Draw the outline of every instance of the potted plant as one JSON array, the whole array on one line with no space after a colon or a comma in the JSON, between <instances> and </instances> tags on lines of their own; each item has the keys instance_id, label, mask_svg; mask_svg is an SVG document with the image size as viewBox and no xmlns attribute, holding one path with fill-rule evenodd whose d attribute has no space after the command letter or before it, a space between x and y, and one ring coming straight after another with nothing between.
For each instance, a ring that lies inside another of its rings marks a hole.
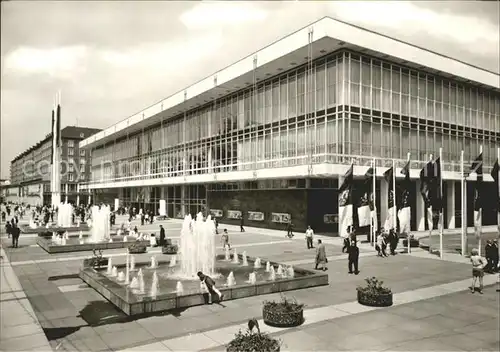
<instances>
[{"instance_id":1,"label":"potted plant","mask_svg":"<svg viewBox=\"0 0 500 352\"><path fill-rule=\"evenodd\" d=\"M375 307L385 307L392 306L393 302L393 295L391 289L383 286L383 281L378 280L376 277L365 278L366 286L361 286L357 287L357 295L358 303L368 306Z\"/></svg>"},{"instance_id":2,"label":"potted plant","mask_svg":"<svg viewBox=\"0 0 500 352\"><path fill-rule=\"evenodd\" d=\"M300 304L294 299L288 299L283 295L281 302L269 301L265 301L263 307L263 319L265 324L276 327L292 327L301 325L304 320L303 314L304 304Z\"/></svg>"},{"instance_id":3,"label":"potted plant","mask_svg":"<svg viewBox=\"0 0 500 352\"><path fill-rule=\"evenodd\" d=\"M167 244L162 247L162 253L165 254L177 254L178 250L178 246L174 244Z\"/></svg>"},{"instance_id":4,"label":"potted plant","mask_svg":"<svg viewBox=\"0 0 500 352\"><path fill-rule=\"evenodd\" d=\"M83 262L84 267L86 267L99 268L108 264L108 258L103 257L102 252L102 250L99 250L93 249L93 254L92 258L84 259L84 264Z\"/></svg>"},{"instance_id":5,"label":"potted plant","mask_svg":"<svg viewBox=\"0 0 500 352\"><path fill-rule=\"evenodd\" d=\"M146 253L147 249L146 245L141 243L134 243L128 246L128 252L131 254L137 254Z\"/></svg>"},{"instance_id":6,"label":"potted plant","mask_svg":"<svg viewBox=\"0 0 500 352\"><path fill-rule=\"evenodd\" d=\"M247 331L243 332L241 330L236 334L234 338L226 347L226 352L248 352L252 351L280 352L281 341L272 337L265 333L261 333L256 319L253 319L248 322L249 327ZM255 326L256 328L256 332L252 331Z\"/></svg>"}]
</instances>

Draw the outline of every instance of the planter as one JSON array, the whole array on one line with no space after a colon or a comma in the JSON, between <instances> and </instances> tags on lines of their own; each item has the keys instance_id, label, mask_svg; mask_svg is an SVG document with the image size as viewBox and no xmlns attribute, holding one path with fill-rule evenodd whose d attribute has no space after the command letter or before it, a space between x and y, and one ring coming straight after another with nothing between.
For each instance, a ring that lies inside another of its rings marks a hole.
<instances>
[{"instance_id":1,"label":"planter","mask_svg":"<svg viewBox=\"0 0 500 352\"><path fill-rule=\"evenodd\" d=\"M84 259L83 264L84 267L94 267L92 268L107 266L108 264L108 258L102 258L99 260L98 260L94 258L86 258L88 259Z\"/></svg>"},{"instance_id":2,"label":"planter","mask_svg":"<svg viewBox=\"0 0 500 352\"><path fill-rule=\"evenodd\" d=\"M281 345L281 341L272 337L267 334L263 333L249 331L245 332L240 331L236 335L234 339L226 346L226 352L245 352L254 351L279 352Z\"/></svg>"},{"instance_id":3,"label":"planter","mask_svg":"<svg viewBox=\"0 0 500 352\"><path fill-rule=\"evenodd\" d=\"M165 254L169 254L174 255L172 254L177 254L178 250L178 246L176 245L167 245L162 247L162 253Z\"/></svg>"},{"instance_id":4,"label":"planter","mask_svg":"<svg viewBox=\"0 0 500 352\"><path fill-rule=\"evenodd\" d=\"M147 248L146 245L138 244L133 244L128 247L128 252L131 254L140 254L145 253L147 252Z\"/></svg>"},{"instance_id":5,"label":"planter","mask_svg":"<svg viewBox=\"0 0 500 352\"><path fill-rule=\"evenodd\" d=\"M298 326L302 324L304 320L303 313L303 306L294 305L290 306L283 303L265 303L263 307L263 320L265 324L270 326L277 327L293 327Z\"/></svg>"},{"instance_id":6,"label":"planter","mask_svg":"<svg viewBox=\"0 0 500 352\"><path fill-rule=\"evenodd\" d=\"M380 293L376 294L371 293L367 293L359 289L358 288L357 295L358 303L362 305L373 307L388 307L393 305L393 294L391 293L384 294Z\"/></svg>"}]
</instances>

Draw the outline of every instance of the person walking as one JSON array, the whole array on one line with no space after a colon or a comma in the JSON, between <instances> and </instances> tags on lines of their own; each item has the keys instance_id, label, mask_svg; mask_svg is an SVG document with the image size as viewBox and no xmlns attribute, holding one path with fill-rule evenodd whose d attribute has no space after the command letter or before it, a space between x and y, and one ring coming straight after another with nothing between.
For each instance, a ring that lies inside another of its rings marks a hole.
<instances>
[{"instance_id":1,"label":"person walking","mask_svg":"<svg viewBox=\"0 0 500 352\"><path fill-rule=\"evenodd\" d=\"M496 239L494 239L492 244L493 246L492 252L493 270L495 272L499 271L499 266L498 268L499 262L499 251L498 240Z\"/></svg>"},{"instance_id":2,"label":"person walking","mask_svg":"<svg viewBox=\"0 0 500 352\"><path fill-rule=\"evenodd\" d=\"M218 229L219 224L217 219L214 215L213 220L214 218L214 222L216 233L217 234L219 234Z\"/></svg>"},{"instance_id":3,"label":"person walking","mask_svg":"<svg viewBox=\"0 0 500 352\"><path fill-rule=\"evenodd\" d=\"M208 303L212 305L212 296L213 294L217 294L219 298L220 303L223 299L224 295L217 289L215 285L215 282L210 276L203 274L200 270L197 274L197 275L202 283L204 283L209 293L208 298Z\"/></svg>"},{"instance_id":4,"label":"person walking","mask_svg":"<svg viewBox=\"0 0 500 352\"><path fill-rule=\"evenodd\" d=\"M289 220L287 224L286 231L287 229L287 233L286 237L291 238L294 236L293 233L293 224L291 220Z\"/></svg>"},{"instance_id":5,"label":"person walking","mask_svg":"<svg viewBox=\"0 0 500 352\"><path fill-rule=\"evenodd\" d=\"M485 258L487 263L485 267L484 266L484 271L488 273L493 273L495 267L493 261L493 255L494 257L493 251L497 251L498 250L494 248L493 243L491 240L487 240L487 242L485 246Z\"/></svg>"},{"instance_id":6,"label":"person walking","mask_svg":"<svg viewBox=\"0 0 500 352\"><path fill-rule=\"evenodd\" d=\"M162 225L160 225L160 229L159 244L160 246L164 246L165 244L165 239L166 237L165 230Z\"/></svg>"},{"instance_id":7,"label":"person walking","mask_svg":"<svg viewBox=\"0 0 500 352\"><path fill-rule=\"evenodd\" d=\"M323 244L321 239L318 239L318 246L316 249L316 254L315 269L318 270L318 266L321 266L321 270L326 271L327 269L325 265L328 262L326 254L326 249L324 244Z\"/></svg>"},{"instance_id":8,"label":"person walking","mask_svg":"<svg viewBox=\"0 0 500 352\"><path fill-rule=\"evenodd\" d=\"M12 222L12 248L18 248L18 243L20 235L20 230L16 223Z\"/></svg>"},{"instance_id":9,"label":"person walking","mask_svg":"<svg viewBox=\"0 0 500 352\"><path fill-rule=\"evenodd\" d=\"M395 253L399 240L399 238L397 232L393 229L392 228L389 232L388 240L389 240L390 251L391 255L395 255L397 253Z\"/></svg>"},{"instance_id":10,"label":"person walking","mask_svg":"<svg viewBox=\"0 0 500 352\"><path fill-rule=\"evenodd\" d=\"M231 248L229 241L229 237L227 229L224 229L221 238L222 246L225 251L226 247L227 246L230 250Z\"/></svg>"},{"instance_id":11,"label":"person walking","mask_svg":"<svg viewBox=\"0 0 500 352\"><path fill-rule=\"evenodd\" d=\"M482 293L483 286L484 268L485 264L484 261L482 257L478 255L478 250L474 248L473 250L472 248L470 260L472 264L472 284L470 288L471 289L471 293L475 293L476 281L479 281L479 293L483 294Z\"/></svg>"},{"instance_id":12,"label":"person walking","mask_svg":"<svg viewBox=\"0 0 500 352\"><path fill-rule=\"evenodd\" d=\"M10 238L12 233L12 225L10 221L7 221L5 226L6 232L8 236L8 238Z\"/></svg>"},{"instance_id":13,"label":"person walking","mask_svg":"<svg viewBox=\"0 0 500 352\"><path fill-rule=\"evenodd\" d=\"M245 232L244 225L244 220L243 215L240 215L240 232Z\"/></svg>"},{"instance_id":14,"label":"person walking","mask_svg":"<svg viewBox=\"0 0 500 352\"><path fill-rule=\"evenodd\" d=\"M359 249L355 241L352 241L348 249L348 264L349 274L355 273L353 274L358 275L359 271L358 269L359 257Z\"/></svg>"},{"instance_id":15,"label":"person walking","mask_svg":"<svg viewBox=\"0 0 500 352\"><path fill-rule=\"evenodd\" d=\"M313 238L314 232L311 227L312 226L308 226L306 231L305 234L307 246L307 249L311 249L314 248L313 245Z\"/></svg>"}]
</instances>

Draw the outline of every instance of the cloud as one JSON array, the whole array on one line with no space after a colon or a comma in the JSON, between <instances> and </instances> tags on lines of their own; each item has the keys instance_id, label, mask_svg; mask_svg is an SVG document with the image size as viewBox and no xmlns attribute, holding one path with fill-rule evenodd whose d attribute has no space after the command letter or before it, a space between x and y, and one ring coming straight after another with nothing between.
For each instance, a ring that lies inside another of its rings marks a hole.
<instances>
[{"instance_id":1,"label":"cloud","mask_svg":"<svg viewBox=\"0 0 500 352\"><path fill-rule=\"evenodd\" d=\"M418 33L425 33L429 36L454 43L467 48L474 53L494 54L498 55L499 43L499 35L498 26L482 18L445 11L427 9L408 2L397 2L393 1L387 2L366 2L362 1L346 2L340 1L330 3L331 9L337 17L348 22L351 21L363 25L374 26L393 30L400 35L412 36Z\"/></svg>"},{"instance_id":2,"label":"cloud","mask_svg":"<svg viewBox=\"0 0 500 352\"><path fill-rule=\"evenodd\" d=\"M180 17L180 21L187 27L191 29L198 29L210 27L216 27L226 25L241 25L246 22L261 21L265 20L268 14L265 10L257 8L253 4L243 3L219 2L221 3L202 3L183 13Z\"/></svg>"},{"instance_id":3,"label":"cloud","mask_svg":"<svg viewBox=\"0 0 500 352\"><path fill-rule=\"evenodd\" d=\"M88 54L88 49L84 46L70 46L66 47L51 49L41 49L30 47L21 47L9 53L5 58L4 69L7 71L11 71L22 74L47 74L55 78L66 78L73 77L76 73L81 72L84 67L84 62Z\"/></svg>"}]
</instances>

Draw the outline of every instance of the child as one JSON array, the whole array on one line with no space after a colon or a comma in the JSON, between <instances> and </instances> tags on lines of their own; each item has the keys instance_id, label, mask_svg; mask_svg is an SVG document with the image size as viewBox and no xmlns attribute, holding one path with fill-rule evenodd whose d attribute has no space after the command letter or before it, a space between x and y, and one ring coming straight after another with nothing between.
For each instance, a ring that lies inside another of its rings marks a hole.
<instances>
[{"instance_id":1,"label":"child","mask_svg":"<svg viewBox=\"0 0 500 352\"><path fill-rule=\"evenodd\" d=\"M385 251L387 246L384 234L379 234L377 237L376 245L376 249L378 253L378 256L385 257L387 257L387 255Z\"/></svg>"},{"instance_id":2,"label":"child","mask_svg":"<svg viewBox=\"0 0 500 352\"><path fill-rule=\"evenodd\" d=\"M198 278L199 277L200 281L204 283L206 287L209 292L208 299L208 303L212 305L212 296L215 292L219 297L219 302L223 300L224 295L215 287L215 283L213 279L199 271L197 274Z\"/></svg>"},{"instance_id":3,"label":"child","mask_svg":"<svg viewBox=\"0 0 500 352\"><path fill-rule=\"evenodd\" d=\"M226 247L226 246L230 249L231 249L229 241L229 237L228 234L227 229L224 229L221 238L223 249L227 248Z\"/></svg>"},{"instance_id":4,"label":"child","mask_svg":"<svg viewBox=\"0 0 500 352\"><path fill-rule=\"evenodd\" d=\"M481 256L478 255L478 250L474 248L471 252L471 256L470 258L472 265L472 284L470 288L471 289L471 293L475 293L475 288L476 280L479 279L479 293L483 294L482 293L483 286L484 266L484 262Z\"/></svg>"}]
</instances>

